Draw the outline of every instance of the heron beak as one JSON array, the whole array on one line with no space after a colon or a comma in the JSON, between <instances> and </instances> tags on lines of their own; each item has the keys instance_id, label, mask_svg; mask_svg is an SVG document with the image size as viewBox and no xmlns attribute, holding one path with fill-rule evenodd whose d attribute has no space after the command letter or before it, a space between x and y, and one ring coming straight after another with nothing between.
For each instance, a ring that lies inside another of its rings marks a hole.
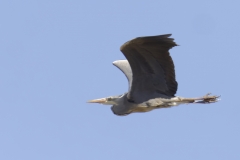
<instances>
[{"instance_id":1,"label":"heron beak","mask_svg":"<svg viewBox=\"0 0 240 160\"><path fill-rule=\"evenodd\" d=\"M101 98L99 99L89 100L88 103L106 103L107 102L107 98Z\"/></svg>"}]
</instances>

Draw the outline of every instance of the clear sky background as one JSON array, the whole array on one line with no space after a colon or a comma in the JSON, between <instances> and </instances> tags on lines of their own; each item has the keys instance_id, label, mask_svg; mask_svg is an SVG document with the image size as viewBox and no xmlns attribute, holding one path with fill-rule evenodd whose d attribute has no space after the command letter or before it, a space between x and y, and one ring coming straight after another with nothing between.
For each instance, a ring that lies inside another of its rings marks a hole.
<instances>
[{"instance_id":1,"label":"clear sky background","mask_svg":"<svg viewBox=\"0 0 240 160\"><path fill-rule=\"evenodd\" d=\"M153 0L147 1L137 0L129 1L125 0L117 1L106 0L96 1L60 0L31 0L13 1L1 0L0 5L0 160L130 160L218 160L240 160L240 121L239 88L240 78L239 74L240 66L240 3L236 0L203 0L199 1L185 0ZM111 111L109 106L85 103L87 100L125 93L128 89L126 77L115 67L111 63L116 60L125 59L119 49L123 43L136 37L165 34L172 33L172 36L180 46L171 49L171 54L175 63L177 80L179 84L177 95L187 97L195 97L202 96L209 92L222 96L220 102L209 105L184 105L167 109L161 109L146 113L137 113L123 117L115 116Z\"/></svg>"}]
</instances>

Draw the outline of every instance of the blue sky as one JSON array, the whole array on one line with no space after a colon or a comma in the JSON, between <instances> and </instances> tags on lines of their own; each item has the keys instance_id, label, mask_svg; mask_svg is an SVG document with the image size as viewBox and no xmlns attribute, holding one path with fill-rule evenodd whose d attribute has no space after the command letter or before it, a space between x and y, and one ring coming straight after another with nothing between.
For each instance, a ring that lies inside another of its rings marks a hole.
<instances>
[{"instance_id":1,"label":"blue sky","mask_svg":"<svg viewBox=\"0 0 240 160\"><path fill-rule=\"evenodd\" d=\"M144 160L148 159L155 160L163 159L168 160L216 160L240 160L240 128L239 124L240 120L239 91L240 47L239 43L240 14L238 1L210 0L192 1L188 0L176 1L159 1L155 0L147 1L128 1L124 0L118 1L103 0L99 1L56 0L48 1L44 0L38 1L33 0L13 1L1 0L0 5L0 149L0 159L7 160L68 160L104 160L108 159L121 160ZM115 67L111 63L116 60L125 58L119 49L123 43L135 37L165 34L172 33L172 36L180 46L173 48L170 52L175 63L177 80L179 84L177 95L187 97L195 97L202 96L209 92L222 96L220 102L209 105L184 105L167 109L163 109L141 114L133 114L123 117L114 116L108 106L86 103L87 100L125 93L128 89L126 77Z\"/></svg>"}]
</instances>

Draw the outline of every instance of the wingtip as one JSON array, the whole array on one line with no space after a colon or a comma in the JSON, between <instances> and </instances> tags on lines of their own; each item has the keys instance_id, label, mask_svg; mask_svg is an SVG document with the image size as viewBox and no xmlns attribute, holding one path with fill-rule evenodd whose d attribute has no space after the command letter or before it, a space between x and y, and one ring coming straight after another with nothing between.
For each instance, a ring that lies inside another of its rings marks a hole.
<instances>
[{"instance_id":1,"label":"wingtip","mask_svg":"<svg viewBox=\"0 0 240 160\"><path fill-rule=\"evenodd\" d=\"M170 34L159 35L163 37L169 37L173 35L169 33Z\"/></svg>"},{"instance_id":2,"label":"wingtip","mask_svg":"<svg viewBox=\"0 0 240 160\"><path fill-rule=\"evenodd\" d=\"M113 61L112 64L115 65L119 64L120 63L126 63L127 60L115 60L117 61Z\"/></svg>"},{"instance_id":3,"label":"wingtip","mask_svg":"<svg viewBox=\"0 0 240 160\"><path fill-rule=\"evenodd\" d=\"M113 61L112 64L115 65L116 65L119 60L115 60L117 61Z\"/></svg>"}]
</instances>

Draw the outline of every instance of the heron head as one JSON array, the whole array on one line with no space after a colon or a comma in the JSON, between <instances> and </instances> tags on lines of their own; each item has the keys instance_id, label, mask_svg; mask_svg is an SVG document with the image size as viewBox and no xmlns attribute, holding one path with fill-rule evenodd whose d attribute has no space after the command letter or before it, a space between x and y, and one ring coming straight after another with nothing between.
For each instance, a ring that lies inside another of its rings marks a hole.
<instances>
[{"instance_id":1,"label":"heron head","mask_svg":"<svg viewBox=\"0 0 240 160\"><path fill-rule=\"evenodd\" d=\"M114 105L118 104L118 100L122 97L120 96L112 96L104 98L103 98L91 100L88 101L88 103L98 103L106 105Z\"/></svg>"}]
</instances>

